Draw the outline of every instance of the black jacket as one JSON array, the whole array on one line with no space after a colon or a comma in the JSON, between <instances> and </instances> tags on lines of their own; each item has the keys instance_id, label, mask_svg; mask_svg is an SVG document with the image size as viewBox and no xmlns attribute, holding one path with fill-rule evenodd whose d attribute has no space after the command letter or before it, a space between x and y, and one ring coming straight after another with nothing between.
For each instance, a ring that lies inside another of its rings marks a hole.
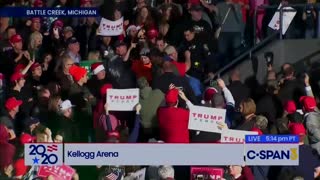
<instances>
[{"instance_id":1,"label":"black jacket","mask_svg":"<svg viewBox=\"0 0 320 180\"><path fill-rule=\"evenodd\" d=\"M177 87L182 87L185 94L188 98L193 104L198 104L197 100L192 89L189 84L188 80L184 77L177 76L172 72L166 72L159 77L153 80L152 88L155 89L160 89L165 95L169 89L169 85L172 83L173 84ZM180 101L181 103L184 102L180 99L179 103ZM183 104L182 106L184 106Z\"/></svg>"},{"instance_id":2,"label":"black jacket","mask_svg":"<svg viewBox=\"0 0 320 180\"><path fill-rule=\"evenodd\" d=\"M299 98L302 96L306 95L305 88L303 82L302 82L297 79L292 79L294 80L289 80L285 81L281 88L279 92L279 97L281 100L282 104L284 104L289 100L294 100L297 106L297 108L300 108Z\"/></svg>"},{"instance_id":3,"label":"black jacket","mask_svg":"<svg viewBox=\"0 0 320 180\"><path fill-rule=\"evenodd\" d=\"M134 74L131 69L131 64L128 62L124 62L122 58L116 55L117 56L115 56L106 62L106 69L107 73L110 77L115 86L114 88L124 89L129 88L135 88L136 86L136 79Z\"/></svg>"},{"instance_id":4,"label":"black jacket","mask_svg":"<svg viewBox=\"0 0 320 180\"><path fill-rule=\"evenodd\" d=\"M245 99L250 97L250 89L244 84L240 81L233 81L228 87L228 88L232 94L233 98L234 96L235 104L236 108L238 108L241 101Z\"/></svg>"}]
</instances>

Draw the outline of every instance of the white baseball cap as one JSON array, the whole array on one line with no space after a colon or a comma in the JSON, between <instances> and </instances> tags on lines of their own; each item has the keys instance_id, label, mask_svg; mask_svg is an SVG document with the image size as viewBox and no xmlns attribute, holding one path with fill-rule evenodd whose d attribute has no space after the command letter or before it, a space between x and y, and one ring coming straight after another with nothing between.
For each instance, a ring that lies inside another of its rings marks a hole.
<instances>
[{"instance_id":1,"label":"white baseball cap","mask_svg":"<svg viewBox=\"0 0 320 180\"><path fill-rule=\"evenodd\" d=\"M66 110L70 108L74 107L74 105L72 105L70 100L66 100L62 102L59 106L59 108L61 111Z\"/></svg>"}]
</instances>

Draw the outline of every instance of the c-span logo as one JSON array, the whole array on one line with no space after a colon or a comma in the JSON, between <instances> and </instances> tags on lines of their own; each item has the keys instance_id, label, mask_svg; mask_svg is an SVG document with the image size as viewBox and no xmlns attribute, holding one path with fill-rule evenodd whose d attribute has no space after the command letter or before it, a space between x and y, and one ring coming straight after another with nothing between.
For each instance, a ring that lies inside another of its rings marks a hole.
<instances>
[{"instance_id":1,"label":"c-span logo","mask_svg":"<svg viewBox=\"0 0 320 180\"><path fill-rule=\"evenodd\" d=\"M262 144L256 145L258 144L246 144L245 149L246 149L245 153L246 157L246 165L298 165L299 163L299 145L297 144Z\"/></svg>"},{"instance_id":2,"label":"c-span logo","mask_svg":"<svg viewBox=\"0 0 320 180\"><path fill-rule=\"evenodd\" d=\"M34 143L32 144L25 144L25 161L26 165L31 165L35 166L44 165L50 166L50 165L54 166L63 164L62 158L63 158L62 144L47 143L43 144Z\"/></svg>"},{"instance_id":3,"label":"c-span logo","mask_svg":"<svg viewBox=\"0 0 320 180\"><path fill-rule=\"evenodd\" d=\"M284 160L282 159L291 160L295 160L298 158L297 149L298 148L292 148L288 150L262 150L257 152L253 150L249 150L247 153L247 158L249 159L253 159L258 158L262 160L266 160L270 159L277 160Z\"/></svg>"}]
</instances>

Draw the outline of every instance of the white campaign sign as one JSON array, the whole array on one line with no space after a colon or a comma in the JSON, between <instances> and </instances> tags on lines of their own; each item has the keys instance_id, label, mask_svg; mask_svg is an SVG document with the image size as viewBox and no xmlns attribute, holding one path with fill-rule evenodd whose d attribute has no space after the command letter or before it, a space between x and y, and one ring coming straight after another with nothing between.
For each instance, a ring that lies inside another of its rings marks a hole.
<instances>
[{"instance_id":1,"label":"white campaign sign","mask_svg":"<svg viewBox=\"0 0 320 180\"><path fill-rule=\"evenodd\" d=\"M218 122L225 122L226 113L226 109L219 109L206 107L198 106L192 106L190 109L188 129L195 130L210 132L216 132L221 133L222 130L218 128Z\"/></svg>"},{"instance_id":2,"label":"white campaign sign","mask_svg":"<svg viewBox=\"0 0 320 180\"><path fill-rule=\"evenodd\" d=\"M291 11L295 9L291 8L293 7L285 7L284 6L282 15L283 13L282 24L283 22L282 29L282 34L285 34L289 26L296 14L296 11ZM274 15L270 22L268 26L273 29L275 30L279 30L280 28L280 13L281 12L277 11ZM278 8L278 10L279 10L282 5L280 4ZM286 11L286 10L290 10L290 11Z\"/></svg>"},{"instance_id":3,"label":"white campaign sign","mask_svg":"<svg viewBox=\"0 0 320 180\"><path fill-rule=\"evenodd\" d=\"M133 111L135 106L139 103L139 89L108 89L107 92L107 102L109 106L109 110L112 111L112 110L119 111Z\"/></svg>"},{"instance_id":4,"label":"white campaign sign","mask_svg":"<svg viewBox=\"0 0 320 180\"><path fill-rule=\"evenodd\" d=\"M122 34L123 32L123 16L122 18L116 21L111 21L107 19L103 18L102 18L98 29L97 30L97 35L106 36L117 36Z\"/></svg>"},{"instance_id":5,"label":"white campaign sign","mask_svg":"<svg viewBox=\"0 0 320 180\"><path fill-rule=\"evenodd\" d=\"M250 131L234 130L228 129L226 129L222 131L221 136L221 143L243 143L245 140L245 135L258 135L258 132Z\"/></svg>"}]
</instances>

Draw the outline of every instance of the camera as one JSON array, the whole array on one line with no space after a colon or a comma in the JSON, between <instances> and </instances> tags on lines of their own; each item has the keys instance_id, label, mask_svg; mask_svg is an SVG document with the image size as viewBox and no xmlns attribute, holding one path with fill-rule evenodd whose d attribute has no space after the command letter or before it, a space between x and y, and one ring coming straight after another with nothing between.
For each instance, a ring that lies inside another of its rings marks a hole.
<instances>
[{"instance_id":1,"label":"camera","mask_svg":"<svg viewBox=\"0 0 320 180\"><path fill-rule=\"evenodd\" d=\"M273 63L273 59L274 55L273 52L265 52L265 54L264 54L267 65L270 66L271 65L272 67Z\"/></svg>"}]
</instances>

